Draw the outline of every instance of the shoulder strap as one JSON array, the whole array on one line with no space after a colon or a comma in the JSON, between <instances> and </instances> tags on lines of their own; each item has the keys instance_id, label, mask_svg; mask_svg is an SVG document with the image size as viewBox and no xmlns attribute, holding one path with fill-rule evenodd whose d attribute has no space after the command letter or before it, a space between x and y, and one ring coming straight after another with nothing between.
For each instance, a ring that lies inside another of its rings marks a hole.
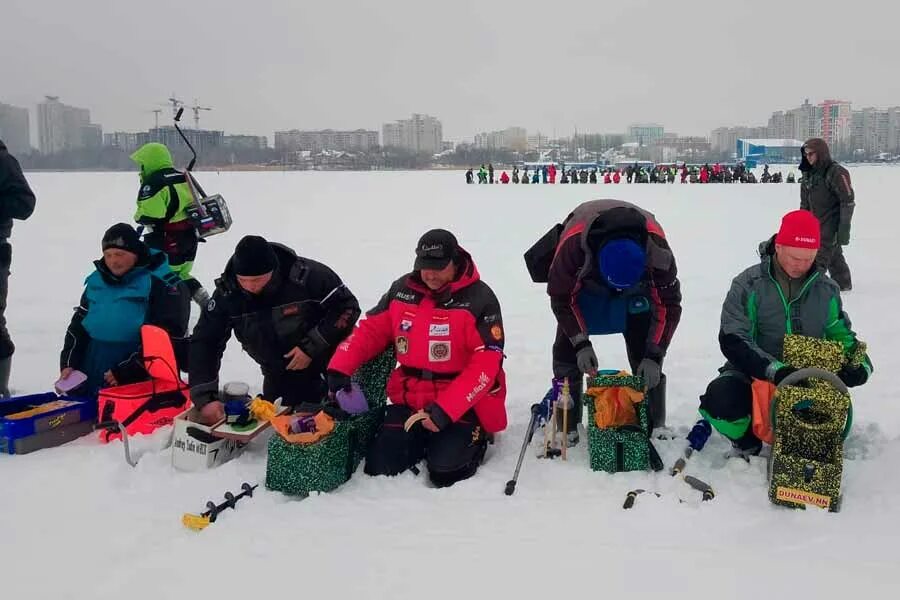
<instances>
[{"instance_id":1,"label":"shoulder strap","mask_svg":"<svg viewBox=\"0 0 900 600\"><path fill-rule=\"evenodd\" d=\"M167 203L165 216L164 218L166 222L170 222L171 220L179 210L180 204L180 198L174 184L168 184L169 198L169 202Z\"/></svg>"},{"instance_id":2,"label":"shoulder strap","mask_svg":"<svg viewBox=\"0 0 900 600\"><path fill-rule=\"evenodd\" d=\"M193 175L190 171L184 171L185 180L191 192L192 197L195 203L199 204L199 200L207 197L207 195Z\"/></svg>"}]
</instances>

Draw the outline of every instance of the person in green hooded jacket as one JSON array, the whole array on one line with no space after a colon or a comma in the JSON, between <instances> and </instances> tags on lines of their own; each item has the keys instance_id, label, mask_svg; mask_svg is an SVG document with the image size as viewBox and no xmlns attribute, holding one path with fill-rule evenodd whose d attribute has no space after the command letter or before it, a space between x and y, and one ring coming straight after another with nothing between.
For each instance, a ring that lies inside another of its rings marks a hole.
<instances>
[{"instance_id":1,"label":"person in green hooded jacket","mask_svg":"<svg viewBox=\"0 0 900 600\"><path fill-rule=\"evenodd\" d=\"M143 237L148 247L164 252L167 256L170 267L186 284L194 301L201 307L205 307L210 298L208 293L191 274L198 246L198 237L193 223L189 218L186 210L194 201L193 195L184 173L175 169L170 151L164 144L153 142L144 145L131 155L131 159L140 167L140 189L137 200L137 209L134 216L135 221L150 229Z\"/></svg>"}]
</instances>

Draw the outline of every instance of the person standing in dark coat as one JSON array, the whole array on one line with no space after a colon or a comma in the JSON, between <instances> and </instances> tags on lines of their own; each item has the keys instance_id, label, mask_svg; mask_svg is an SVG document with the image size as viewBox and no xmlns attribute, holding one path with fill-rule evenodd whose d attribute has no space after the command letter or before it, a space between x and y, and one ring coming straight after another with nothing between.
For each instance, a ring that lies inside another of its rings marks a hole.
<instances>
[{"instance_id":1,"label":"person standing in dark coat","mask_svg":"<svg viewBox=\"0 0 900 600\"><path fill-rule=\"evenodd\" d=\"M24 220L30 217L35 207L35 197L24 176L17 160L9 154L4 143L0 139L0 397L8 397L10 393L8 384L11 370L11 362L15 347L8 332L5 312L7 304L8 286L12 254L12 247L9 241L12 229L12 219Z\"/></svg>"},{"instance_id":2,"label":"person standing in dark coat","mask_svg":"<svg viewBox=\"0 0 900 600\"><path fill-rule=\"evenodd\" d=\"M811 211L819 220L821 227L821 244L816 259L817 265L826 270L842 291L849 291L852 287L851 275L849 267L844 257L842 247L849 244L851 221L855 206L855 196L849 173L844 167L832 160L827 143L821 138L813 138L805 142L801 150L803 155L799 169L803 172L802 183L800 187L800 208Z\"/></svg>"},{"instance_id":3,"label":"person standing in dark coat","mask_svg":"<svg viewBox=\"0 0 900 600\"><path fill-rule=\"evenodd\" d=\"M200 410L202 422L213 423L224 418L224 406L218 398L220 364L232 331L245 350L260 366L263 374L263 396L272 402L281 397L285 406L319 405L327 395L324 372L337 346L351 333L360 313L358 300L334 272L325 265L298 255L288 247L251 235L240 240L221 278L217 280L216 289L193 332L190 348L190 369L191 399Z\"/></svg>"}]
</instances>

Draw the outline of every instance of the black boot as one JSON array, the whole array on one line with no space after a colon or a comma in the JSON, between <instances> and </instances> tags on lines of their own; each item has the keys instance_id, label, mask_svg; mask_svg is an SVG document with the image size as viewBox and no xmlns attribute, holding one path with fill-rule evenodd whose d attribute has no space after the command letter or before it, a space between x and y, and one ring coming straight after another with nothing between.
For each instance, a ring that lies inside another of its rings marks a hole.
<instances>
[{"instance_id":1,"label":"black boot","mask_svg":"<svg viewBox=\"0 0 900 600\"><path fill-rule=\"evenodd\" d=\"M0 360L0 398L7 398L10 396L9 385L9 381L11 370L11 364L12 356L7 357L7 358Z\"/></svg>"},{"instance_id":2,"label":"black boot","mask_svg":"<svg viewBox=\"0 0 900 600\"><path fill-rule=\"evenodd\" d=\"M651 430L666 427L666 383L667 379L665 374L661 374L659 384L647 393L647 401L648 417Z\"/></svg>"}]
</instances>

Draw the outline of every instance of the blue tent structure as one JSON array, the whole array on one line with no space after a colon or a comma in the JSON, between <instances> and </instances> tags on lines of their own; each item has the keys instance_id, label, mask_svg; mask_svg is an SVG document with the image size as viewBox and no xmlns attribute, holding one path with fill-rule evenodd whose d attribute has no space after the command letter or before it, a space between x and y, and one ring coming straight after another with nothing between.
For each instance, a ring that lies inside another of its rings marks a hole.
<instances>
[{"instance_id":1,"label":"blue tent structure","mask_svg":"<svg viewBox=\"0 0 900 600\"><path fill-rule=\"evenodd\" d=\"M770 163L786 163L799 162L803 142L791 139L738 139L736 145L736 159L744 162L748 168L753 168L759 164Z\"/></svg>"}]
</instances>

